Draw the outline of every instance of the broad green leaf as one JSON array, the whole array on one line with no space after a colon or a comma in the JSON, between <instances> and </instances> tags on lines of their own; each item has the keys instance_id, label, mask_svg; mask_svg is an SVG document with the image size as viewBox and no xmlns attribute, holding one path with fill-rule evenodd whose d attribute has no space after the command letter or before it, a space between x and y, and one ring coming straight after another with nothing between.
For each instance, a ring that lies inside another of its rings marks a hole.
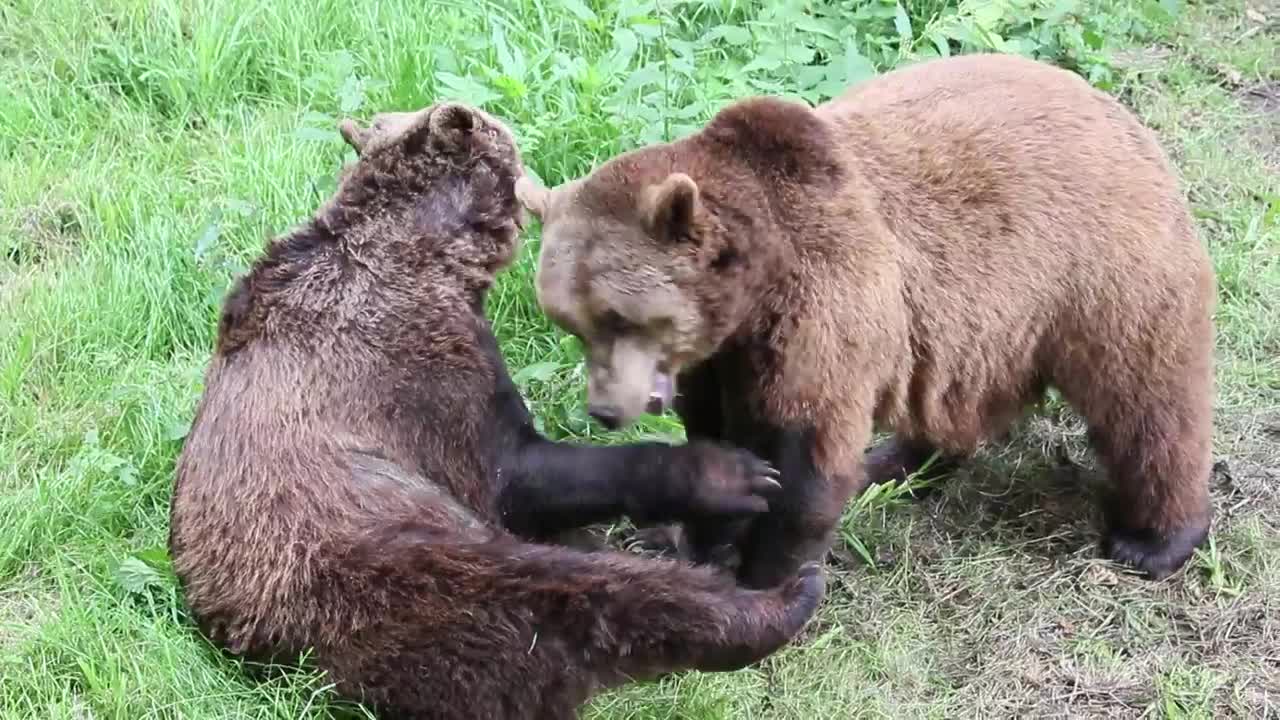
<instances>
[{"instance_id":1,"label":"broad green leaf","mask_svg":"<svg viewBox=\"0 0 1280 720\"><path fill-rule=\"evenodd\" d=\"M794 20L794 25L795 29L801 32L822 35L834 39L838 39L838 34L831 26L831 22L808 15L801 15Z\"/></svg>"},{"instance_id":2,"label":"broad green leaf","mask_svg":"<svg viewBox=\"0 0 1280 720\"><path fill-rule=\"evenodd\" d=\"M1043 16L1044 22L1049 25L1056 25L1062 21L1067 15L1075 10L1079 0L1058 0L1051 10Z\"/></svg>"},{"instance_id":3,"label":"broad green leaf","mask_svg":"<svg viewBox=\"0 0 1280 720\"><path fill-rule=\"evenodd\" d=\"M639 47L639 42L636 33L629 28L621 27L614 30L612 34L614 49L614 60L616 69L621 70L629 66Z\"/></svg>"},{"instance_id":4,"label":"broad green leaf","mask_svg":"<svg viewBox=\"0 0 1280 720\"><path fill-rule=\"evenodd\" d=\"M563 366L560 363L545 361L532 364L524 367L517 371L513 376L513 381L518 385L522 385L531 380L536 380L540 382L544 382Z\"/></svg>"},{"instance_id":5,"label":"broad green leaf","mask_svg":"<svg viewBox=\"0 0 1280 720\"><path fill-rule=\"evenodd\" d=\"M989 29L997 26L1005 16L1005 7L1000 3L978 3L974 9L971 17L973 23L981 28L985 28Z\"/></svg>"},{"instance_id":6,"label":"broad green leaf","mask_svg":"<svg viewBox=\"0 0 1280 720\"><path fill-rule=\"evenodd\" d=\"M637 16L652 15L659 11L657 0L621 0L623 1L614 3L613 11L620 20L628 22L633 18Z\"/></svg>"},{"instance_id":7,"label":"broad green leaf","mask_svg":"<svg viewBox=\"0 0 1280 720\"><path fill-rule=\"evenodd\" d=\"M910 44L912 37L912 28L910 18L900 2L896 6L894 17L894 26L901 42L904 46Z\"/></svg>"},{"instance_id":8,"label":"broad green leaf","mask_svg":"<svg viewBox=\"0 0 1280 720\"><path fill-rule=\"evenodd\" d=\"M437 80L456 96L455 99L479 106L483 106L499 98L498 94L473 79L446 72L437 72L435 76Z\"/></svg>"},{"instance_id":9,"label":"broad green leaf","mask_svg":"<svg viewBox=\"0 0 1280 720\"><path fill-rule=\"evenodd\" d=\"M1268 208L1263 217L1263 223L1264 227L1271 227L1280 222L1280 195L1268 195L1263 198L1268 204Z\"/></svg>"},{"instance_id":10,"label":"broad green leaf","mask_svg":"<svg viewBox=\"0 0 1280 720\"><path fill-rule=\"evenodd\" d=\"M845 53L843 61L845 83L851 85L861 82L877 74L877 70L870 60L858 52L854 43L851 39L846 42Z\"/></svg>"},{"instance_id":11,"label":"broad green leaf","mask_svg":"<svg viewBox=\"0 0 1280 720\"><path fill-rule=\"evenodd\" d=\"M1183 0L1159 0L1160 7L1169 15L1169 19L1173 19L1177 17L1181 14L1184 4Z\"/></svg>"},{"instance_id":12,"label":"broad green leaf","mask_svg":"<svg viewBox=\"0 0 1280 720\"><path fill-rule=\"evenodd\" d=\"M806 65L797 69L795 77L795 81L799 88L804 89L811 89L816 87L827 75L827 67L820 65Z\"/></svg>"},{"instance_id":13,"label":"broad green leaf","mask_svg":"<svg viewBox=\"0 0 1280 720\"><path fill-rule=\"evenodd\" d=\"M220 212L208 223L201 233L196 242L194 250L194 257L198 260L203 259L216 244L220 235L221 230L220 217Z\"/></svg>"},{"instance_id":14,"label":"broad green leaf","mask_svg":"<svg viewBox=\"0 0 1280 720\"><path fill-rule=\"evenodd\" d=\"M491 81L494 87L498 89L505 97L516 99L523 98L527 92L527 86L517 78L505 75L495 78Z\"/></svg>"},{"instance_id":15,"label":"broad green leaf","mask_svg":"<svg viewBox=\"0 0 1280 720\"><path fill-rule=\"evenodd\" d=\"M650 84L661 81L663 77L660 63L649 63L633 72L618 91L617 95L625 96Z\"/></svg>"},{"instance_id":16,"label":"broad green leaf","mask_svg":"<svg viewBox=\"0 0 1280 720\"><path fill-rule=\"evenodd\" d=\"M661 39L663 32L661 23L654 21L650 22L648 17L642 20L633 20L630 24L631 28L636 32L638 36L648 41L653 41Z\"/></svg>"},{"instance_id":17,"label":"broad green leaf","mask_svg":"<svg viewBox=\"0 0 1280 720\"><path fill-rule=\"evenodd\" d=\"M341 136L335 130L304 126L296 129L293 135L298 139L308 141L319 141L328 142L340 139Z\"/></svg>"},{"instance_id":18,"label":"broad green leaf","mask_svg":"<svg viewBox=\"0 0 1280 720\"><path fill-rule=\"evenodd\" d=\"M190 422L186 421L180 421L169 424L166 428L163 436L165 440L173 442L183 440L189 432L190 428Z\"/></svg>"},{"instance_id":19,"label":"broad green leaf","mask_svg":"<svg viewBox=\"0 0 1280 720\"><path fill-rule=\"evenodd\" d=\"M787 61L797 64L805 65L813 61L815 54L815 49L806 45L792 45L786 48L785 55Z\"/></svg>"},{"instance_id":20,"label":"broad green leaf","mask_svg":"<svg viewBox=\"0 0 1280 720\"><path fill-rule=\"evenodd\" d=\"M819 99L833 98L842 95L849 86L843 80L827 77L813 89L819 95Z\"/></svg>"},{"instance_id":21,"label":"broad green leaf","mask_svg":"<svg viewBox=\"0 0 1280 720\"><path fill-rule=\"evenodd\" d=\"M170 557L166 548L162 547L158 547L136 553L133 556L142 561L161 574L169 572L172 566Z\"/></svg>"},{"instance_id":22,"label":"broad green leaf","mask_svg":"<svg viewBox=\"0 0 1280 720\"><path fill-rule=\"evenodd\" d=\"M131 464L123 461L115 471L116 478L125 486L133 486L137 484L137 469Z\"/></svg>"},{"instance_id":23,"label":"broad green leaf","mask_svg":"<svg viewBox=\"0 0 1280 720\"><path fill-rule=\"evenodd\" d=\"M205 304L209 307L217 309L222 306L226 291L228 286L224 283L211 287L205 297Z\"/></svg>"},{"instance_id":24,"label":"broad green leaf","mask_svg":"<svg viewBox=\"0 0 1280 720\"><path fill-rule=\"evenodd\" d=\"M593 21L597 20L596 14L584 3L580 0L561 0L561 4L572 14L578 19L582 21Z\"/></svg>"},{"instance_id":25,"label":"broad green leaf","mask_svg":"<svg viewBox=\"0 0 1280 720\"><path fill-rule=\"evenodd\" d=\"M146 563L135 557L129 557L122 561L116 570L115 577L118 584L128 592L135 594L144 594L149 587L162 585L162 579L159 573Z\"/></svg>"},{"instance_id":26,"label":"broad green leaf","mask_svg":"<svg viewBox=\"0 0 1280 720\"><path fill-rule=\"evenodd\" d=\"M926 36L932 43L937 52L939 57L947 57L951 54L948 40L944 33L935 28L928 30Z\"/></svg>"},{"instance_id":27,"label":"broad green leaf","mask_svg":"<svg viewBox=\"0 0 1280 720\"><path fill-rule=\"evenodd\" d=\"M332 175L327 174L314 177L310 179L310 183L316 195L323 198L328 196L336 190L337 186L337 178ZM355 158L350 158L344 162L354 162ZM350 151L354 154L354 150Z\"/></svg>"},{"instance_id":28,"label":"broad green leaf","mask_svg":"<svg viewBox=\"0 0 1280 720\"><path fill-rule=\"evenodd\" d=\"M777 69L782 63L782 59L770 53L766 53L758 56L742 68L740 72L747 74L762 70L769 71Z\"/></svg>"},{"instance_id":29,"label":"broad green leaf","mask_svg":"<svg viewBox=\"0 0 1280 720\"><path fill-rule=\"evenodd\" d=\"M731 25L720 25L707 34L709 39L719 38L732 45L739 46L744 46L750 44L752 40L752 33L747 29L739 26Z\"/></svg>"},{"instance_id":30,"label":"broad green leaf","mask_svg":"<svg viewBox=\"0 0 1280 720\"><path fill-rule=\"evenodd\" d=\"M523 58L516 59L520 51L518 47L514 48L508 45L503 27L500 23L494 23L491 34L491 40L494 46L499 66L504 74L509 77L518 80L523 79L525 72L523 64Z\"/></svg>"},{"instance_id":31,"label":"broad green leaf","mask_svg":"<svg viewBox=\"0 0 1280 720\"><path fill-rule=\"evenodd\" d=\"M695 101L669 114L672 119L683 120L688 120L711 114L709 104L704 100L695 100Z\"/></svg>"},{"instance_id":32,"label":"broad green leaf","mask_svg":"<svg viewBox=\"0 0 1280 720\"><path fill-rule=\"evenodd\" d=\"M324 124L333 124L336 122L332 115L315 111L309 111L304 113L301 119L302 123L311 125Z\"/></svg>"},{"instance_id":33,"label":"broad green leaf","mask_svg":"<svg viewBox=\"0 0 1280 720\"><path fill-rule=\"evenodd\" d=\"M345 114L351 114L360 108L365 100L363 84L357 76L350 75L345 80L338 93L340 111Z\"/></svg>"}]
</instances>

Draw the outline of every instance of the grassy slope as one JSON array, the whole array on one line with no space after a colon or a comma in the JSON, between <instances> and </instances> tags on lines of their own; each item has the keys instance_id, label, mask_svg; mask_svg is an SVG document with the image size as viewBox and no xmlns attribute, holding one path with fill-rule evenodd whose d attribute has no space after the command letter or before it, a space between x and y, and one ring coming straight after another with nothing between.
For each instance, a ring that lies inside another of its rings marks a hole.
<instances>
[{"instance_id":1,"label":"grassy slope","mask_svg":"<svg viewBox=\"0 0 1280 720\"><path fill-rule=\"evenodd\" d=\"M256 254L263 240L312 211L344 152L338 142L299 136L305 112L419 106L438 92L429 78L471 53L489 53L493 35L470 36L506 20L516 66L558 49L592 59L609 56L610 35L569 23L528 0L482 17L470 6L392 0L375 10L358 4L104 0L11 0L0 7L0 504L0 718L327 717L332 707L316 679L303 676L250 685L188 628L171 581L130 558L164 546L173 456L198 393L218 296L230 272ZM1261 26L1239 3L1198 5L1162 43L1128 52L1120 93L1160 131L1183 171L1221 277L1217 543L1181 574L1158 586L1136 581L1094 557L1095 525L1081 482L1097 480L1078 422L1061 410L1028 420L1008 442L993 446L936 497L915 506L875 500L850 513L850 547L838 547L830 599L805 641L749 672L682 677L608 694L589 711L596 718L667 718L1034 715L1276 716L1280 685L1280 488L1280 256L1280 79L1274 16ZM643 48L616 75L560 76L547 60L520 102L498 103L497 112L511 118L537 171L553 182L640 140L643 120L618 120L595 100L650 52ZM540 318L528 294L533 244L490 301L509 360L529 378L529 395L550 432L586 437L575 351ZM638 432L679 432L671 421L654 420ZM876 562L868 567L851 548L856 540ZM351 49L357 78L335 50Z\"/></svg>"}]
</instances>

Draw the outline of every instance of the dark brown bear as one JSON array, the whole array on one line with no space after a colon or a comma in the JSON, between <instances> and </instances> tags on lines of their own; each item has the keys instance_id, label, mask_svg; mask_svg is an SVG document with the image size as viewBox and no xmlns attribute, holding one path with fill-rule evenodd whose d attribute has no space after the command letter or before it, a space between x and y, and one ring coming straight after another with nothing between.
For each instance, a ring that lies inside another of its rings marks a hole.
<instances>
[{"instance_id":1,"label":"dark brown bear","mask_svg":"<svg viewBox=\"0 0 1280 720\"><path fill-rule=\"evenodd\" d=\"M742 578L753 587L772 587L826 551L845 502L866 484L913 471L936 450L952 462L970 456L982 441L1001 434L1052 385L1088 420L1093 444L1114 480L1104 552L1159 579L1181 567L1209 530L1214 277L1174 175L1153 135L1116 101L1065 70L1013 56L977 55L918 63L872 80L819 107L756 97L731 104L692 137L634 150L551 192L522 179L517 193L544 225L537 288L545 312L589 347L589 411L608 426L624 425L646 409L651 398L672 399L691 437L712 438L752 449L780 469L786 492L741 540ZM895 440L863 457L876 426L895 432ZM712 547L720 531L694 528L695 547Z\"/></svg>"},{"instance_id":2,"label":"dark brown bear","mask_svg":"<svg viewBox=\"0 0 1280 720\"><path fill-rule=\"evenodd\" d=\"M778 591L747 590L713 569L613 552L588 553L532 542L581 525L626 514L651 521L682 521L746 515L766 510L771 468L747 453L706 444L581 447L551 442L536 434L482 311L494 275L513 257L520 211L513 185L522 168L512 136L500 121L464 105L441 104L413 113L383 115L368 131L344 122L343 133L361 156L344 174L334 198L302 227L274 241L226 301L201 403L178 465L170 548L190 606L208 637L240 656L285 660L306 650L346 697L364 701L389 717L439 720L572 718L593 693L631 679L684 669L729 670L757 661L790 641L812 615L825 587L817 566L807 567Z\"/></svg>"}]
</instances>

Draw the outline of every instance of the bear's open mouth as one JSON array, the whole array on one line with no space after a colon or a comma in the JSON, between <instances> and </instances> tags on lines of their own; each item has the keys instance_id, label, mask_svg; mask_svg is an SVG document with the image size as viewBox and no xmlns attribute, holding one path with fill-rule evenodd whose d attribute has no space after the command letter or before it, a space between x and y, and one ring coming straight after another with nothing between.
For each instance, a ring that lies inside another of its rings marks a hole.
<instances>
[{"instance_id":1,"label":"bear's open mouth","mask_svg":"<svg viewBox=\"0 0 1280 720\"><path fill-rule=\"evenodd\" d=\"M656 415L665 412L671 405L674 395L675 383L673 377L668 373L656 371L653 378L653 384L646 408L647 413Z\"/></svg>"}]
</instances>

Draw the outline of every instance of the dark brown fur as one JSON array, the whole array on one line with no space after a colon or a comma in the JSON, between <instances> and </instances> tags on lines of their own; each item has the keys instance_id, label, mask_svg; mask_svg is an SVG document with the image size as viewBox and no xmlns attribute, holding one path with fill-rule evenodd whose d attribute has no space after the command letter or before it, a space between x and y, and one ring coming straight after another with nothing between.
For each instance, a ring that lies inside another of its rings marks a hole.
<instances>
[{"instance_id":1,"label":"dark brown fur","mask_svg":"<svg viewBox=\"0 0 1280 720\"><path fill-rule=\"evenodd\" d=\"M251 658L285 660L307 650L344 696L366 701L386 717L447 720L467 718L570 719L593 693L628 680L681 669L728 670L756 661L789 641L812 614L824 590L818 567L808 567L781 592L746 590L711 569L611 552L587 553L530 541L624 513L649 520L731 517L764 511L772 470L749 454L704 443L675 447L652 443L604 448L553 443L539 436L507 372L482 309L492 278L512 257L518 230L514 182L522 167L513 140L500 121L466 106L450 104L381 117L371 130L342 126L361 159L346 171L334 198L301 228L276 240L226 299L202 400L178 465L169 544L187 599L205 634L231 652Z\"/></svg>"},{"instance_id":2,"label":"dark brown fur","mask_svg":"<svg viewBox=\"0 0 1280 720\"><path fill-rule=\"evenodd\" d=\"M692 437L716 438L751 448L782 470L786 493L742 540L744 579L768 587L826 550L842 507L864 484L913 471L937 449L948 462L959 461L1002 432L1052 384L1088 419L1094 445L1110 472L1116 496L1107 504L1106 552L1158 578L1178 569L1206 536L1212 518L1207 491L1211 451L1213 274L1176 180L1153 135L1117 102L1066 71L1011 56L983 55L920 63L872 80L817 108L770 98L751 98L725 108L697 135L618 156L588 176L549 191L522 180L517 193L544 225L538 284L541 304L555 321L583 338L590 351L591 401L599 416L616 425L635 417L648 368L679 373L677 409ZM863 457L875 426L893 430L897 440ZM702 545L726 533L713 526Z\"/></svg>"}]
</instances>

